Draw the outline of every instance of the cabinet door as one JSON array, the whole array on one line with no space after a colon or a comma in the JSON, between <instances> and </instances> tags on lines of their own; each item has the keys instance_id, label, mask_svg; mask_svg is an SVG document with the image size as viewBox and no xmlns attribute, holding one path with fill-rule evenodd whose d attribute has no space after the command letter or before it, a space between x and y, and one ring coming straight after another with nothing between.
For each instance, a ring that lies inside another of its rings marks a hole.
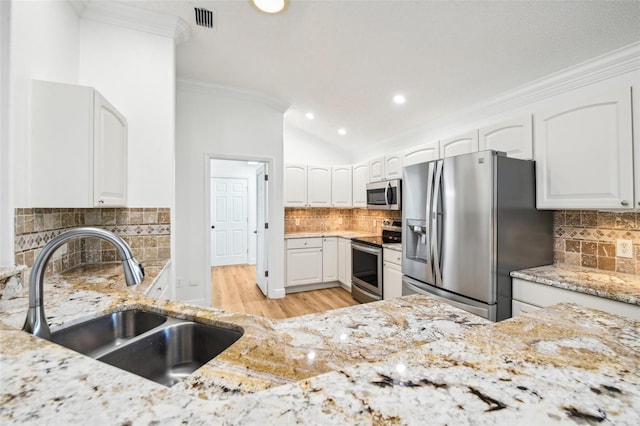
<instances>
[{"instance_id":1,"label":"cabinet door","mask_svg":"<svg viewBox=\"0 0 640 426\"><path fill-rule=\"evenodd\" d=\"M395 155L386 156L385 159L385 167L384 165L385 175L386 179L397 179L402 178L402 166L403 168L402 155L400 154L393 154Z\"/></svg>"},{"instance_id":2,"label":"cabinet door","mask_svg":"<svg viewBox=\"0 0 640 426\"><path fill-rule=\"evenodd\" d=\"M338 238L338 281L346 285L346 265L344 261L345 257L346 245L346 240L343 238Z\"/></svg>"},{"instance_id":3,"label":"cabinet door","mask_svg":"<svg viewBox=\"0 0 640 426\"><path fill-rule=\"evenodd\" d=\"M515 317L521 314L532 312L542 309L540 307L522 302L516 300L512 300L512 317Z\"/></svg>"},{"instance_id":4,"label":"cabinet door","mask_svg":"<svg viewBox=\"0 0 640 426\"><path fill-rule=\"evenodd\" d=\"M402 296L402 275L401 266L388 262L383 262L383 299L387 300Z\"/></svg>"},{"instance_id":5,"label":"cabinet door","mask_svg":"<svg viewBox=\"0 0 640 426\"><path fill-rule=\"evenodd\" d=\"M402 155L403 157L403 166L405 167L411 165L432 161L440 158L439 153L439 141L435 141L416 147L405 150Z\"/></svg>"},{"instance_id":6,"label":"cabinet door","mask_svg":"<svg viewBox=\"0 0 640 426\"><path fill-rule=\"evenodd\" d=\"M331 192L332 206L342 208L350 208L353 206L352 201L352 165L347 165L343 166L332 166L332 187Z\"/></svg>"},{"instance_id":7,"label":"cabinet door","mask_svg":"<svg viewBox=\"0 0 640 426\"><path fill-rule=\"evenodd\" d=\"M535 114L534 152L536 163L537 207L541 209L567 208L602 209L631 208L633 201L633 162L630 88L595 93L586 89L577 93L558 96L553 105Z\"/></svg>"},{"instance_id":8,"label":"cabinet door","mask_svg":"<svg viewBox=\"0 0 640 426\"><path fill-rule=\"evenodd\" d=\"M366 191L366 185L368 181L369 177L369 163L361 163L353 165L353 188L352 192L353 202L353 207L366 208L367 204Z\"/></svg>"},{"instance_id":9,"label":"cabinet door","mask_svg":"<svg viewBox=\"0 0 640 426\"><path fill-rule=\"evenodd\" d=\"M292 164L287 164L285 168L284 185L285 183L284 196L284 201L285 207L307 207L307 169L306 165Z\"/></svg>"},{"instance_id":10,"label":"cabinet door","mask_svg":"<svg viewBox=\"0 0 640 426\"><path fill-rule=\"evenodd\" d=\"M470 153L477 152L479 147L478 142L478 131L476 130L458 136L442 140L440 142L440 153L443 158Z\"/></svg>"},{"instance_id":11,"label":"cabinet door","mask_svg":"<svg viewBox=\"0 0 640 426\"><path fill-rule=\"evenodd\" d=\"M338 261L344 263L345 267L345 281L343 282L349 289L351 288L352 268L352 256L351 243L351 239L348 238L344 239L345 245L345 252L343 256Z\"/></svg>"},{"instance_id":12,"label":"cabinet door","mask_svg":"<svg viewBox=\"0 0 640 426\"><path fill-rule=\"evenodd\" d=\"M308 206L313 207L331 207L331 176L332 172L330 166L308 166L307 171L307 182L308 192L307 196L308 202Z\"/></svg>"},{"instance_id":13,"label":"cabinet door","mask_svg":"<svg viewBox=\"0 0 640 426\"><path fill-rule=\"evenodd\" d=\"M332 282L338 280L338 237L326 237L323 239L322 270L322 282Z\"/></svg>"},{"instance_id":14,"label":"cabinet door","mask_svg":"<svg viewBox=\"0 0 640 426\"><path fill-rule=\"evenodd\" d=\"M102 95L96 91L94 97L94 182L93 199L95 207L112 206L125 206L127 198L127 121Z\"/></svg>"},{"instance_id":15,"label":"cabinet door","mask_svg":"<svg viewBox=\"0 0 640 426\"><path fill-rule=\"evenodd\" d=\"M529 160L533 159L532 120L531 114L521 117L509 120L490 126L480 129L479 142L479 150L493 150L505 152L510 157Z\"/></svg>"},{"instance_id":16,"label":"cabinet door","mask_svg":"<svg viewBox=\"0 0 640 426\"><path fill-rule=\"evenodd\" d=\"M286 287L292 286L319 283L322 282L323 272L323 253L321 248L313 248L309 249L294 249L286 250L287 254L286 269Z\"/></svg>"},{"instance_id":17,"label":"cabinet door","mask_svg":"<svg viewBox=\"0 0 640 426\"><path fill-rule=\"evenodd\" d=\"M369 182L372 182L384 180L385 176L385 158L381 157L373 160L369 162Z\"/></svg>"}]
</instances>

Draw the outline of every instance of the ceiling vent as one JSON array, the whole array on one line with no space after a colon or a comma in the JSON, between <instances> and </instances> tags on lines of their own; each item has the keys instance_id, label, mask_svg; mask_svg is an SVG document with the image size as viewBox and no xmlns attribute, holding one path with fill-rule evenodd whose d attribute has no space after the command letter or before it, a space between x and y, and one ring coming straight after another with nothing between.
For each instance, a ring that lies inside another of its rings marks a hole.
<instances>
[{"instance_id":1,"label":"ceiling vent","mask_svg":"<svg viewBox=\"0 0 640 426\"><path fill-rule=\"evenodd\" d=\"M195 12L196 25L208 28L213 28L215 19L214 18L214 12L210 10L202 8L194 8Z\"/></svg>"}]
</instances>

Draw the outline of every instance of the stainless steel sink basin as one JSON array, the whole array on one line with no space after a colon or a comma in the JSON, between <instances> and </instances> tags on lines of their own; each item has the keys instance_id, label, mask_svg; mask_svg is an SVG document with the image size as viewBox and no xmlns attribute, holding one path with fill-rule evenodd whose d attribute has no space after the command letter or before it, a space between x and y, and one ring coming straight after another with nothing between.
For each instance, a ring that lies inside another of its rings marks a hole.
<instances>
[{"instance_id":1,"label":"stainless steel sink basin","mask_svg":"<svg viewBox=\"0 0 640 426\"><path fill-rule=\"evenodd\" d=\"M198 323L140 310L129 310L104 316L57 331L51 335L51 341L106 363L170 387L189 375L229 347L243 335L242 329L226 328Z\"/></svg>"},{"instance_id":2,"label":"stainless steel sink basin","mask_svg":"<svg viewBox=\"0 0 640 426\"><path fill-rule=\"evenodd\" d=\"M190 322L180 322L163 328L99 358L98 360L149 379L166 386L171 386L183 379L222 352L242 336L242 331L211 326Z\"/></svg>"},{"instance_id":3,"label":"stainless steel sink basin","mask_svg":"<svg viewBox=\"0 0 640 426\"><path fill-rule=\"evenodd\" d=\"M139 310L128 310L107 315L57 331L51 335L51 341L91 357L96 358L103 354L158 326L168 321L166 316Z\"/></svg>"}]
</instances>

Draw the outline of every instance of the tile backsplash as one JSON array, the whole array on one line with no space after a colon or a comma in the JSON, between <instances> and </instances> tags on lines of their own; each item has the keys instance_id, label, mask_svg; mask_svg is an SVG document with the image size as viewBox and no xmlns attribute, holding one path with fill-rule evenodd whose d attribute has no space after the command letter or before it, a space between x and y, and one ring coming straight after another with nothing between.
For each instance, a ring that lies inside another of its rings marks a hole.
<instances>
[{"instance_id":1,"label":"tile backsplash","mask_svg":"<svg viewBox=\"0 0 640 426\"><path fill-rule=\"evenodd\" d=\"M604 270L635 274L640 273L640 213L628 212L607 212L588 210L565 210L554 212L554 262L589 267ZM616 239L631 240L633 245L632 258L625 258L616 256Z\"/></svg>"},{"instance_id":2,"label":"tile backsplash","mask_svg":"<svg viewBox=\"0 0 640 426\"><path fill-rule=\"evenodd\" d=\"M171 220L169 208L104 208L100 209L82 208L28 208L15 210L15 242L16 264L32 266L35 258L45 244L66 230L81 226L94 226L108 230L123 238L130 246L139 261L170 259ZM78 265L119 260L117 252L110 243L94 238L84 238L71 241L56 251L48 267L48 271L58 272L73 268Z\"/></svg>"},{"instance_id":3,"label":"tile backsplash","mask_svg":"<svg viewBox=\"0 0 640 426\"><path fill-rule=\"evenodd\" d=\"M382 221L385 219L401 219L401 211L385 211L379 210L357 209L312 208L310 209L292 208L285 208L285 233L302 232L318 232L334 230L348 231L353 230L374 234L380 234Z\"/></svg>"}]
</instances>

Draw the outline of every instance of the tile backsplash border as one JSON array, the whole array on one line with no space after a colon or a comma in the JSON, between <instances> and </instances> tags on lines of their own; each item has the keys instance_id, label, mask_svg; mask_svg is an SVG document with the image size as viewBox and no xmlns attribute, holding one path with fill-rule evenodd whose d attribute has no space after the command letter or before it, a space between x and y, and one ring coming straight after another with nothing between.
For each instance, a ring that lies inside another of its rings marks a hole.
<instances>
[{"instance_id":1,"label":"tile backsplash border","mask_svg":"<svg viewBox=\"0 0 640 426\"><path fill-rule=\"evenodd\" d=\"M69 229L82 226L94 226L108 230L123 238L131 247L137 259L141 262L170 259L171 223L170 208L20 208L15 210L15 236L14 243L16 264L31 267L36 256L49 241ZM116 249L108 243L95 238L85 238L71 241L64 246L56 250L48 267L48 272L59 272L84 264L113 261L118 259Z\"/></svg>"}]
</instances>

